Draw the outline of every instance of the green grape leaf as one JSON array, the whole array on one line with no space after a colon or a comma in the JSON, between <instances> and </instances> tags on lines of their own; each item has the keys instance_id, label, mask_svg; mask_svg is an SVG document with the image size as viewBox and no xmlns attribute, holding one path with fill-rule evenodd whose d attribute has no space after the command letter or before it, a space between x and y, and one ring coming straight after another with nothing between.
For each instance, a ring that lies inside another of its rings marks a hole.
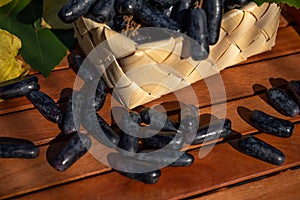
<instances>
[{"instance_id":1,"label":"green grape leaf","mask_svg":"<svg viewBox=\"0 0 300 200\"><path fill-rule=\"evenodd\" d=\"M298 0L252 0L255 2L259 5L260 5L266 2L281 3L285 3L291 6L293 6L297 8L300 8L300 1Z\"/></svg>"},{"instance_id":2,"label":"green grape leaf","mask_svg":"<svg viewBox=\"0 0 300 200\"><path fill-rule=\"evenodd\" d=\"M68 0L43 0L43 18L47 24L49 24L50 27L54 29L68 29L73 28L73 26L72 24L68 24L63 22L59 19L58 14L59 11L64 5L67 1Z\"/></svg>"},{"instance_id":3,"label":"green grape leaf","mask_svg":"<svg viewBox=\"0 0 300 200\"><path fill-rule=\"evenodd\" d=\"M12 0L12 2L0 8L0 28L4 29L15 35L21 39L23 45L20 51L20 53L26 62L31 65L31 67L42 73L46 77L48 77L51 71L66 55L67 49L49 28L44 27L41 19L42 13L42 1L38 0Z\"/></svg>"}]
</instances>

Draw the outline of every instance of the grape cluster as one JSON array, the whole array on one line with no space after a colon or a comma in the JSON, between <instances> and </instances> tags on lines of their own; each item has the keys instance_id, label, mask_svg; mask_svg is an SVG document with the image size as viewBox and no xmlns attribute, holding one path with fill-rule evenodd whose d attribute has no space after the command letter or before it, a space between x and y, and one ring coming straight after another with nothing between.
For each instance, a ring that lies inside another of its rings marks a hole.
<instances>
[{"instance_id":1,"label":"grape cluster","mask_svg":"<svg viewBox=\"0 0 300 200\"><path fill-rule=\"evenodd\" d=\"M110 27L119 32L137 24L143 26L165 28L180 32L185 33L196 42L196 45L190 45L190 50L189 55L195 60L202 60L207 58L209 54L209 45L214 45L218 42L222 17L224 10L240 8L248 3L248 0L203 0L199 1L195 0L98 0L69 0L58 13L58 15L63 22L70 23L82 16L87 17L99 23L105 23ZM134 23L130 23L133 19ZM188 41L184 44L187 45Z\"/></svg>"}]
</instances>

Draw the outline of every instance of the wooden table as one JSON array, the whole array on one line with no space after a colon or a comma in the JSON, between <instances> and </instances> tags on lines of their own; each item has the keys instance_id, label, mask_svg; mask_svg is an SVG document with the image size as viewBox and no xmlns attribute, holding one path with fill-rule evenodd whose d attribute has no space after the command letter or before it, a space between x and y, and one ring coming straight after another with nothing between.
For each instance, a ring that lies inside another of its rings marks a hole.
<instances>
[{"instance_id":1,"label":"wooden table","mask_svg":"<svg viewBox=\"0 0 300 200\"><path fill-rule=\"evenodd\" d=\"M279 85L287 81L296 79L300 81L300 37L297 31L300 13L294 10L295 13L286 15L287 21L282 17L276 43L273 50L251 58L239 65L228 68L221 72L225 87L227 99L225 103L221 98L216 107L226 104L226 115L232 122L232 128L241 135L252 134L283 151L286 156L285 162L279 166L272 165L250 157L237 151L226 141L219 140L210 153L204 158L198 158L199 148L208 148L204 145L192 147L189 151L195 156L195 161L190 167L169 167L162 169L161 179L155 185L147 185L122 176L101 163L88 153L67 170L63 172L58 172L49 165L46 159L46 152L50 141L54 139L60 132L57 126L43 118L39 112L34 108L26 98L13 99L0 104L0 132L2 137L14 137L28 139L40 147L40 156L35 159L0 159L0 199L10 198L17 199L145 199L177 199L181 198L194 199L300 199L300 137L300 116L292 118L282 116L263 100L264 88L269 88L273 85ZM280 138L259 132L242 119L238 110L238 106L262 110L272 115L293 121L295 125L294 134L289 138ZM72 88L75 75L68 65L65 59L51 74L47 80L38 74L41 89L56 100L65 99L60 95L68 92L67 88ZM192 85L197 93L201 115L210 113L212 108L209 93L203 80ZM110 106L111 96L108 95L105 106L99 113L110 123ZM176 100L173 94L165 96L146 105L147 106ZM176 104L169 104L168 109L175 112L178 108ZM285 14L292 13L291 9L283 9Z\"/></svg>"}]
</instances>

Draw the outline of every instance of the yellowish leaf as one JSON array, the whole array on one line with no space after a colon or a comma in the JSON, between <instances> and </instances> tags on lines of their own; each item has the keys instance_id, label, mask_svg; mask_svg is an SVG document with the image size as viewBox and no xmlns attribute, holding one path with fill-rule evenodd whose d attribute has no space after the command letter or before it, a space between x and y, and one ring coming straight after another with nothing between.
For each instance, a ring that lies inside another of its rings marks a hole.
<instances>
[{"instance_id":1,"label":"yellowish leaf","mask_svg":"<svg viewBox=\"0 0 300 200\"><path fill-rule=\"evenodd\" d=\"M1 7L11 2L13 0L0 0L0 7Z\"/></svg>"},{"instance_id":2,"label":"yellowish leaf","mask_svg":"<svg viewBox=\"0 0 300 200\"><path fill-rule=\"evenodd\" d=\"M21 47L21 40L17 37L4 30L0 29L0 79L0 83L9 80L16 78L20 76L24 76L28 73L30 69L29 65L25 64L20 60L16 59L17 54L18 56L18 51Z\"/></svg>"}]
</instances>

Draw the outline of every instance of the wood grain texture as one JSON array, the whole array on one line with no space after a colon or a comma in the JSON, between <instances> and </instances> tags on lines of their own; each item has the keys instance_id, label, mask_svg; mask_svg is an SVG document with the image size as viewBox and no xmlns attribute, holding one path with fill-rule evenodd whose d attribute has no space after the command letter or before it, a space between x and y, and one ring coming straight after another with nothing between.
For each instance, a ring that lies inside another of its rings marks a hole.
<instances>
[{"instance_id":1,"label":"wood grain texture","mask_svg":"<svg viewBox=\"0 0 300 200\"><path fill-rule=\"evenodd\" d=\"M300 68L298 67L300 64L299 55L293 55L285 57L261 62L255 64L251 64L238 68L229 68L221 73L225 87L227 101L253 95L254 93L253 87L255 84L259 84L267 88L271 87L270 78L281 78L287 80L300 79ZM45 144L55 137L60 131L57 125L48 121L35 109L30 109L32 110L23 111L0 116L1 136L18 137L32 140L37 145ZM234 129L236 123L239 124L241 120L238 116L236 110L238 105L246 107L250 109L258 108L263 109L267 105L260 97L255 97L251 99L240 100L236 102L230 102L226 104L227 108L227 116L237 116L232 120ZM193 85L194 91L196 91L200 106L206 106L210 104L211 98L204 81L203 81ZM178 112L179 107L169 102L175 102L177 97L171 94L145 105L149 106L168 102L169 103L165 104L166 108ZM109 123L111 123L111 116L110 112L111 108L111 96L108 94L105 105L100 112L101 116ZM220 87L218 82L214 82L212 77L209 83L216 93ZM177 92L180 95L189 100L189 91L184 89ZM201 109L200 114L211 113L211 107ZM244 131L248 132L249 126L244 125L242 122L240 126L245 126L244 128L238 131L244 132ZM212 108L220 112L224 104ZM216 102L224 101L223 97L214 101L218 101ZM62 76L66 77L69 73L62 73ZM274 111L271 114L279 115L272 109ZM74 76L72 73L70 77ZM233 79L234 75L237 77Z\"/></svg>"},{"instance_id":2,"label":"wood grain texture","mask_svg":"<svg viewBox=\"0 0 300 200\"><path fill-rule=\"evenodd\" d=\"M289 170L285 172L281 172L280 174L265 178L257 181L227 189L225 189L197 198L192 198L195 200L220 200L225 198L229 200L243 199L254 200L260 199L261 200L278 199L285 200L298 199L300 195L299 185L300 183L300 170L299 169L295 170Z\"/></svg>"},{"instance_id":3,"label":"wood grain texture","mask_svg":"<svg viewBox=\"0 0 300 200\"><path fill-rule=\"evenodd\" d=\"M200 160L198 157L199 149L191 152L196 158L194 163L188 167L174 168L169 167L162 170L162 175L158 183L151 185L147 185L127 178L122 176L116 172L112 172L50 189L24 196L19 199L67 199L65 198L93 200L94 199L177 199L187 197L231 185L240 182L295 166L300 164L300 149L297 147L300 140L300 125L297 125L295 133L291 138L280 138L263 134L256 136L276 147L285 153L286 157L285 163L280 166L275 166L261 161L243 154L237 151L227 143L220 144L216 145L208 155ZM205 151L205 148L200 149Z\"/></svg>"},{"instance_id":4,"label":"wood grain texture","mask_svg":"<svg viewBox=\"0 0 300 200\"><path fill-rule=\"evenodd\" d=\"M27 159L1 159L0 164L1 170L6 173L1 173L0 178L0 199L6 198L11 196L25 193L63 183L100 173L109 170L109 168L102 164L91 155L88 153L81 159L79 160L66 171L64 172L59 172L50 166L46 158L46 153L49 146L40 147L40 154L38 158L26 160Z\"/></svg>"},{"instance_id":5,"label":"wood grain texture","mask_svg":"<svg viewBox=\"0 0 300 200\"><path fill-rule=\"evenodd\" d=\"M0 196L12 195L26 192L30 190L34 190L69 181L92 174L99 173L99 170L107 170L107 168L102 164L90 157L84 158L76 165L69 170L63 173L59 173L50 167L45 159L46 154L45 153L48 146L41 147L41 152L39 158L31 161L13 160L0 160L0 166L5 172L0 179ZM275 116L280 117L294 121L300 121L300 115L293 119L291 118L283 117L267 104L258 96L255 96L246 98L226 103L226 117L232 121L232 129L244 135L250 133L257 132L257 130L244 121L237 112L237 108L241 105L250 109L259 109L269 113ZM15 179L10 176L15 173L18 175L27 176L22 183L19 179ZM211 113L211 106L200 110L200 113L205 114ZM221 104L213 108L217 111L215 114L218 118L221 115L220 110ZM290 147L283 147L288 148L293 148L296 154L298 151L296 148L297 141L292 141L296 143L292 143ZM299 124L297 128L294 132L294 138L300 137ZM37 133L29 135L27 139L32 139L35 137L41 137ZM19 127L15 130L27 130L23 127ZM298 157L296 156L292 162L298 162ZM270 136L270 139L277 141L274 136ZM224 165L224 160L218 164ZM48 176L42 179L37 178L44 176ZM37 176L32 176L33 171ZM227 153L228 149L222 150ZM28 182L32 183L29 187ZM15 184L18 184L17 190ZM294 154L290 154L288 155L294 156ZM211 161L211 165L213 165L213 161ZM54 138L57 134L55 132ZM291 152L290 150L284 150ZM220 157L215 159L221 159Z\"/></svg>"}]
</instances>

